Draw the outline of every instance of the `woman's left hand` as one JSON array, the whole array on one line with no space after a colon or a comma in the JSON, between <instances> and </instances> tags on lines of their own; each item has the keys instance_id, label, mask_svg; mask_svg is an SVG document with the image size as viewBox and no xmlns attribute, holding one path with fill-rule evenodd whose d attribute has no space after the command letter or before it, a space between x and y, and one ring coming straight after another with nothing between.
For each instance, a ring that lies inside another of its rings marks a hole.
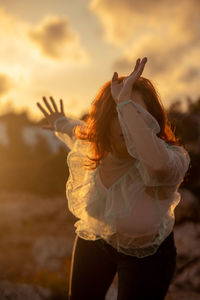
<instances>
[{"instance_id":1,"label":"woman's left hand","mask_svg":"<svg viewBox=\"0 0 200 300\"><path fill-rule=\"evenodd\" d=\"M132 99L131 98L132 88L134 83L141 75L144 69L147 59L145 56L140 63L140 58L137 59L135 67L132 73L126 77L125 77L123 81L119 83L118 80L118 73L116 72L114 72L114 74L112 78L111 87L111 93L113 98L117 104L126 100Z\"/></svg>"}]
</instances>

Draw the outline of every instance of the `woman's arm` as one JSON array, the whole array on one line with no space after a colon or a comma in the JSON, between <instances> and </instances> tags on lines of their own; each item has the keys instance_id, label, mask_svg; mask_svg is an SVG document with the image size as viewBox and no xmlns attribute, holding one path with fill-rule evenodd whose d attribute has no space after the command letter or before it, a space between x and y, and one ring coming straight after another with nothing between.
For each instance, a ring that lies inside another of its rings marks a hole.
<instances>
[{"instance_id":1,"label":"woman's arm","mask_svg":"<svg viewBox=\"0 0 200 300\"><path fill-rule=\"evenodd\" d=\"M65 133L72 137L74 136L74 131L76 127L76 126L85 124L84 123L84 122L80 120L71 118L64 116L62 118L62 116L55 120L54 125L54 131L61 133Z\"/></svg>"},{"instance_id":2,"label":"woman's arm","mask_svg":"<svg viewBox=\"0 0 200 300\"><path fill-rule=\"evenodd\" d=\"M117 105L118 114L120 123L124 136L128 151L131 155L139 160L138 169L146 185L153 185L176 184L185 174L188 168L190 160L188 153L181 147L177 146L168 146L162 139L158 138L156 134L161 130L156 119L147 111L132 99L132 89L134 82L141 76L148 58L143 58L141 62L137 59L135 67L132 73L123 80L123 82L118 83L118 76L117 72L114 72L111 85L111 93Z\"/></svg>"},{"instance_id":3,"label":"woman's arm","mask_svg":"<svg viewBox=\"0 0 200 300\"><path fill-rule=\"evenodd\" d=\"M117 105L117 109L121 128L126 142L127 150L131 156L135 157L138 161L137 167L146 185L165 185L178 184L185 174L189 166L190 158L186 150L180 146L170 146L163 140L155 135L160 131L160 127L156 119L138 103L131 101L124 105Z\"/></svg>"},{"instance_id":4,"label":"woman's arm","mask_svg":"<svg viewBox=\"0 0 200 300\"><path fill-rule=\"evenodd\" d=\"M166 148L164 144L160 143L160 139L153 135L152 129L146 123L142 117L142 115L136 111L136 105L132 101L124 105L117 106L118 114L121 127L124 132L126 127L129 134L130 141L135 147L135 149L141 159L144 166L152 165L152 167L155 171L159 171L165 168L165 166L168 162L169 156ZM127 131L125 134L127 135ZM156 127L156 122L155 125Z\"/></svg>"}]
</instances>

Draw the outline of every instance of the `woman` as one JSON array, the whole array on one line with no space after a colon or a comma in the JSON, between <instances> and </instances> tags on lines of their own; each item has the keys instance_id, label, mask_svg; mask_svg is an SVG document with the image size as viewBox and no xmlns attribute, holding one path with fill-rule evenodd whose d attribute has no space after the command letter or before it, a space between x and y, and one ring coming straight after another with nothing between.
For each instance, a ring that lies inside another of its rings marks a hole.
<instances>
[{"instance_id":1,"label":"woman","mask_svg":"<svg viewBox=\"0 0 200 300\"><path fill-rule=\"evenodd\" d=\"M60 113L54 100L50 98L53 107L43 98L48 112L37 102L39 107L49 124L44 127L54 130L57 137L61 139L71 150L67 158L70 174L67 184L66 192L70 211L79 219L75 224L77 234L75 240L72 258L69 291L69 299L104 299L107 291L116 273L118 274L118 300L141 299L164 299L174 274L176 262L176 249L173 236L174 216L174 210L180 200L178 189L189 167L190 159L186 150L179 145L167 121L167 117L155 89L149 80L140 76L148 59L137 60L134 70L129 76L118 78L118 73L114 73L112 80L102 87L92 104L90 112L86 122L65 117L62 100L60 102Z\"/></svg>"}]
</instances>

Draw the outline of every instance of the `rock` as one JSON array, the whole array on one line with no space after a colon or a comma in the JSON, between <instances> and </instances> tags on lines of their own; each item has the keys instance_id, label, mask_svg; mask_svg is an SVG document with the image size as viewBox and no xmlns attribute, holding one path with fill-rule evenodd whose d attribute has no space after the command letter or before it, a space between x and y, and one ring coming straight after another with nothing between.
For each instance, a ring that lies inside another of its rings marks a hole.
<instances>
[{"instance_id":1,"label":"rock","mask_svg":"<svg viewBox=\"0 0 200 300\"><path fill-rule=\"evenodd\" d=\"M185 300L200 300L200 296L199 293L197 293L190 291L177 291L173 292L169 292L165 298L165 300L180 300L178 299Z\"/></svg>"},{"instance_id":2,"label":"rock","mask_svg":"<svg viewBox=\"0 0 200 300\"><path fill-rule=\"evenodd\" d=\"M175 280L174 281L174 286L178 288L179 290L186 291L200 292L200 260L196 265L192 265L192 266L186 268L181 274L177 275Z\"/></svg>"},{"instance_id":3,"label":"rock","mask_svg":"<svg viewBox=\"0 0 200 300\"><path fill-rule=\"evenodd\" d=\"M0 193L0 209L1 213L0 226L9 226L12 228L14 223L18 229L23 228L25 224L30 225L38 223L42 224L43 223L53 222L56 224L70 223L75 220L67 208L67 201L65 197L56 197L43 199L42 197L24 193L17 193L13 194L5 193ZM12 224L7 220L12 219Z\"/></svg>"},{"instance_id":4,"label":"rock","mask_svg":"<svg viewBox=\"0 0 200 300\"><path fill-rule=\"evenodd\" d=\"M175 242L177 250L177 268L176 273L171 289L177 292L193 292L200 293L200 258L199 254L200 244L200 223L186 222L175 226L174 231ZM188 299L198 299L193 297ZM186 299L188 298L184 298L182 299Z\"/></svg>"},{"instance_id":5,"label":"rock","mask_svg":"<svg viewBox=\"0 0 200 300\"><path fill-rule=\"evenodd\" d=\"M12 283L8 281L5 280L0 282L0 299L3 300L43 300L47 299L51 296L51 292L45 288L38 286L33 286L26 284Z\"/></svg>"},{"instance_id":6,"label":"rock","mask_svg":"<svg viewBox=\"0 0 200 300\"><path fill-rule=\"evenodd\" d=\"M193 266L189 271L190 275L190 280L191 284L196 291L200 292L200 260L198 264Z\"/></svg>"},{"instance_id":7,"label":"rock","mask_svg":"<svg viewBox=\"0 0 200 300\"><path fill-rule=\"evenodd\" d=\"M174 228L174 232L175 242L177 250L177 252L179 256L183 256L189 259L197 257L199 257L200 241L200 223L186 222L185 223L177 225Z\"/></svg>"},{"instance_id":8,"label":"rock","mask_svg":"<svg viewBox=\"0 0 200 300\"><path fill-rule=\"evenodd\" d=\"M181 199L178 205L175 210L175 214L176 224L182 223L182 222L190 220L196 221L199 220L200 216L200 207L198 198L192 194L189 190L185 189L179 189L179 191L181 195Z\"/></svg>"},{"instance_id":9,"label":"rock","mask_svg":"<svg viewBox=\"0 0 200 300\"><path fill-rule=\"evenodd\" d=\"M32 249L32 253L36 262L41 266L46 267L52 271L58 271L61 265L61 259L64 257L71 256L73 245L73 243L66 239L62 238L57 238L52 236L48 236L46 237L42 237L36 240L35 244L34 244Z\"/></svg>"}]
</instances>

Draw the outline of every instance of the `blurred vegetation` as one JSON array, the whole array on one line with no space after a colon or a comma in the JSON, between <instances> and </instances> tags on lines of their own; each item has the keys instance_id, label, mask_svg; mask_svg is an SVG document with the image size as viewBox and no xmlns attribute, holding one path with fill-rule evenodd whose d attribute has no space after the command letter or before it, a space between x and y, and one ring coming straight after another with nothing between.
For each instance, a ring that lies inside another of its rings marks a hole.
<instances>
[{"instance_id":1,"label":"blurred vegetation","mask_svg":"<svg viewBox=\"0 0 200 300\"><path fill-rule=\"evenodd\" d=\"M47 140L44 136L37 133L37 141L35 145L28 145L23 138L22 130L29 126L38 128L42 122L36 123L32 121L28 118L28 113L26 112L19 114L12 112L10 112L0 117L0 122L5 123L9 143L6 145L0 144L0 162L1 166L0 171L0 191L6 191L21 192L19 191L29 192L35 194L46 195L63 194L65 190L65 185L68 175L68 171L66 162L67 150L65 146L59 148L58 152L54 153L48 144Z\"/></svg>"},{"instance_id":2,"label":"blurred vegetation","mask_svg":"<svg viewBox=\"0 0 200 300\"><path fill-rule=\"evenodd\" d=\"M37 134L37 143L33 146L28 145L23 138L22 131L29 126L37 128L43 123L43 120L37 123L29 119L27 111L21 113L9 112L0 116L0 123L5 124L9 142L8 146L0 143L0 191L22 191L46 196L65 193L65 186L68 175L68 170L66 160L68 150L64 145L60 147L57 153L52 152L47 140L43 135ZM183 144L189 153L191 158L191 166L185 179L181 186L189 189L198 196L200 193L200 163L200 101L200 97L194 101L187 97L187 108L183 113L181 100L174 101L167 110L168 117L176 136L179 137L181 144ZM80 118L85 120L85 114Z\"/></svg>"},{"instance_id":3,"label":"blurred vegetation","mask_svg":"<svg viewBox=\"0 0 200 300\"><path fill-rule=\"evenodd\" d=\"M181 108L182 106L182 101L178 100L174 102L170 106L167 111L168 118L172 126L172 128L175 134L179 139L181 145L183 145L188 152L190 156L191 161L190 166L186 175L184 181L180 186L188 189L198 197L199 197L200 193L200 167L199 169L200 161L200 96L193 102L189 96L186 100L187 106L186 104L187 109L183 112Z\"/></svg>"}]
</instances>

